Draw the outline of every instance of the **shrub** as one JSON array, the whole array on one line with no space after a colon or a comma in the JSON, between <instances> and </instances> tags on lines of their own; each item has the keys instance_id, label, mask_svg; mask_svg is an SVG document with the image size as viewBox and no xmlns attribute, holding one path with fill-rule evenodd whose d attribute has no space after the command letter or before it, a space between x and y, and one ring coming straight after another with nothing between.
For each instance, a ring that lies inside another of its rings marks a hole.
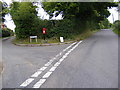
<instances>
[{"instance_id":1,"label":"shrub","mask_svg":"<svg viewBox=\"0 0 120 90\"><path fill-rule=\"evenodd\" d=\"M71 38L71 37L73 33L72 30L73 32L73 28L72 21L71 21L67 19L63 20L59 20L57 21L58 20L54 21L53 20L54 24L52 24L52 28L47 31L47 37L49 38L53 37L57 37L58 38L62 36L62 37L67 38Z\"/></svg>"},{"instance_id":2,"label":"shrub","mask_svg":"<svg viewBox=\"0 0 120 90\"><path fill-rule=\"evenodd\" d=\"M10 36L10 32L6 30L2 30L2 37L6 37Z\"/></svg>"}]
</instances>

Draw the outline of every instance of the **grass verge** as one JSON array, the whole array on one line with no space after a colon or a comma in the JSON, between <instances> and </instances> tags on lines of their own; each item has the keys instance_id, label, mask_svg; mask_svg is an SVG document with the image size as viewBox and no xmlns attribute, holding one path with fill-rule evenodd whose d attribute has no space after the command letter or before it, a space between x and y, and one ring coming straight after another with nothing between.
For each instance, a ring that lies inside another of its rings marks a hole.
<instances>
[{"instance_id":1,"label":"grass verge","mask_svg":"<svg viewBox=\"0 0 120 90\"><path fill-rule=\"evenodd\" d=\"M54 38L52 38L44 40L42 39L37 39L37 43L35 39L32 39L32 42L30 42L29 38L25 39L17 40L18 39L13 39L12 42L14 44L39 44L52 43L60 43L60 42L59 38L52 37ZM93 31L89 31L91 30L87 31L79 35L72 36L74 37L71 39L64 39L64 43L65 42L77 41L85 39L92 35L94 33L98 31L99 30Z\"/></svg>"},{"instance_id":2,"label":"grass verge","mask_svg":"<svg viewBox=\"0 0 120 90\"><path fill-rule=\"evenodd\" d=\"M112 31L120 37L120 32L117 30L115 29Z\"/></svg>"}]
</instances>

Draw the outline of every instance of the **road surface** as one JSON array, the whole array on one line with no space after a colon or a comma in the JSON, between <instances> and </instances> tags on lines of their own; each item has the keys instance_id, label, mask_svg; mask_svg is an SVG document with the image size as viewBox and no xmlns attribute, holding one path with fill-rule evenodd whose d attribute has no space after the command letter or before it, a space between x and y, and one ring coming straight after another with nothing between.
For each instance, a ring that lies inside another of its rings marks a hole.
<instances>
[{"instance_id":1,"label":"road surface","mask_svg":"<svg viewBox=\"0 0 120 90\"><path fill-rule=\"evenodd\" d=\"M32 47L22 47L11 44L11 39L3 41L2 46L3 51L2 56L4 68L3 67L2 82L2 87L5 88L117 88L118 86L118 36L114 34L111 30L105 29L103 29L90 37L82 41L77 42L70 44L52 46Z\"/></svg>"}]
</instances>

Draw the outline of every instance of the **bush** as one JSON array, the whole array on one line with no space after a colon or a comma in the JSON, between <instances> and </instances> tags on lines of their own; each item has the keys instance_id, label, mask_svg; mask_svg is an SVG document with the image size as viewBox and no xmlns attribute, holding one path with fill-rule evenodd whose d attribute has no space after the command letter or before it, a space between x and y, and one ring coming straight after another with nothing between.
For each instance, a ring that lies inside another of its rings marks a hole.
<instances>
[{"instance_id":1,"label":"bush","mask_svg":"<svg viewBox=\"0 0 120 90\"><path fill-rule=\"evenodd\" d=\"M6 30L2 30L2 37L6 37L10 36L10 32Z\"/></svg>"},{"instance_id":2,"label":"bush","mask_svg":"<svg viewBox=\"0 0 120 90\"><path fill-rule=\"evenodd\" d=\"M114 22L113 27L115 29L119 31L120 33L120 20L118 20Z\"/></svg>"},{"instance_id":3,"label":"bush","mask_svg":"<svg viewBox=\"0 0 120 90\"><path fill-rule=\"evenodd\" d=\"M113 31L120 36L120 20L118 20L114 22L112 28L113 26Z\"/></svg>"},{"instance_id":4,"label":"bush","mask_svg":"<svg viewBox=\"0 0 120 90\"><path fill-rule=\"evenodd\" d=\"M50 28L47 32L47 37L49 38L53 37L57 37L58 38L62 36L62 37L67 38L71 38L71 37L73 33L73 28L72 21L71 21L67 19L63 20L57 20L59 21L55 20L57 21L52 21L53 25L52 23L52 28Z\"/></svg>"},{"instance_id":5,"label":"bush","mask_svg":"<svg viewBox=\"0 0 120 90\"><path fill-rule=\"evenodd\" d=\"M1 37L6 37L15 35L13 34L15 33L11 30L7 28L5 28L1 30L0 33Z\"/></svg>"},{"instance_id":6,"label":"bush","mask_svg":"<svg viewBox=\"0 0 120 90\"><path fill-rule=\"evenodd\" d=\"M2 36L2 30L0 28L0 39Z\"/></svg>"}]
</instances>

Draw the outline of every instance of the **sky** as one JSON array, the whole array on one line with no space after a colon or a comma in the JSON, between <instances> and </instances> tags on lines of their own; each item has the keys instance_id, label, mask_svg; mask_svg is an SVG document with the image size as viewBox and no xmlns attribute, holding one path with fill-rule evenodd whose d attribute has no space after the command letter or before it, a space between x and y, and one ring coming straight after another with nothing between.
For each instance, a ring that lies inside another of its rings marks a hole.
<instances>
[{"instance_id":1,"label":"sky","mask_svg":"<svg viewBox=\"0 0 120 90\"><path fill-rule=\"evenodd\" d=\"M111 14L108 18L108 19L110 22L111 23L112 23L117 20L118 20L118 15L117 8L113 7L112 9L109 9L109 11Z\"/></svg>"},{"instance_id":2,"label":"sky","mask_svg":"<svg viewBox=\"0 0 120 90\"><path fill-rule=\"evenodd\" d=\"M113 20L115 21L118 20L118 13L116 8L115 7L110 9L109 10L111 14L108 18L108 20L111 22L109 23L113 23ZM14 31L15 27L15 26L10 14L7 14L5 17L6 20L5 23L7 27ZM37 6L39 7L38 10L38 16L41 18L45 19L49 19L49 16L44 10L41 6L42 5ZM4 1L9 5L11 2L12 4L11 0L0 0L0 1ZM63 17L60 15L57 16L59 17L55 17L55 16L51 19L60 19ZM114 0L116 2L119 0ZM114 18L115 19L113 19L113 18Z\"/></svg>"}]
</instances>

